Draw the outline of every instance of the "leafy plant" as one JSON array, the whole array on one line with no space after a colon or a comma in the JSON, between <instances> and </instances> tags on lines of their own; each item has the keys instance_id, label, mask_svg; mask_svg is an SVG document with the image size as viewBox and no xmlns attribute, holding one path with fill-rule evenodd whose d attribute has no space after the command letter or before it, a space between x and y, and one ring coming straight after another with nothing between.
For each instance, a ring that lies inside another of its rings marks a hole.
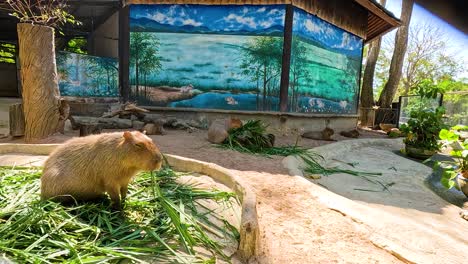
<instances>
[{"instance_id":1,"label":"leafy plant","mask_svg":"<svg viewBox=\"0 0 468 264\"><path fill-rule=\"evenodd\" d=\"M444 107L438 107L434 112L427 110L422 110L412 111L410 115L410 119L407 124L403 124L400 129L406 136L404 142L406 145L427 150L440 150L440 145L438 139L439 132L446 127L443 122L442 118L445 112Z\"/></svg>"},{"instance_id":2,"label":"leafy plant","mask_svg":"<svg viewBox=\"0 0 468 264\"><path fill-rule=\"evenodd\" d=\"M233 148L240 148L248 151L257 152L264 148L269 148L273 146L272 142L272 138L266 132L267 125L266 125L259 120L250 120L238 128L233 128L228 131L229 134L227 138L224 143L225 144Z\"/></svg>"},{"instance_id":3,"label":"leafy plant","mask_svg":"<svg viewBox=\"0 0 468 264\"><path fill-rule=\"evenodd\" d=\"M441 179L441 184L448 189L456 186L455 179L459 173L464 177L468 179L468 139L465 139L463 143L460 139L460 131L468 130L468 126L455 126L450 129L451 130L443 129L440 131L439 136L443 143L444 148L445 147L451 146L450 156L454 159L450 161L437 161L434 166L434 169L441 168L443 172Z\"/></svg>"}]
</instances>

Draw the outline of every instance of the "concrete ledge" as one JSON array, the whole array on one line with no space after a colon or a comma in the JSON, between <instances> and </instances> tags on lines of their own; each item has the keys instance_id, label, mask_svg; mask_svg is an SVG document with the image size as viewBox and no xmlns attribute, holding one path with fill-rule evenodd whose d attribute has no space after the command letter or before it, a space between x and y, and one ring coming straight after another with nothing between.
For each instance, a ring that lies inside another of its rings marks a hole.
<instances>
[{"instance_id":1,"label":"concrete ledge","mask_svg":"<svg viewBox=\"0 0 468 264\"><path fill-rule=\"evenodd\" d=\"M255 194L247 183L229 170L213 163L209 163L173 155L165 155L169 164L176 170L180 171L200 173L208 176L232 189L239 197L242 203L242 207L239 248L237 253L241 259L247 262L250 258L254 257L259 246L259 228L256 205L257 203ZM61 144L24 144L2 143L0 146L0 154L13 153L19 153L37 155L48 155Z\"/></svg>"}]
</instances>

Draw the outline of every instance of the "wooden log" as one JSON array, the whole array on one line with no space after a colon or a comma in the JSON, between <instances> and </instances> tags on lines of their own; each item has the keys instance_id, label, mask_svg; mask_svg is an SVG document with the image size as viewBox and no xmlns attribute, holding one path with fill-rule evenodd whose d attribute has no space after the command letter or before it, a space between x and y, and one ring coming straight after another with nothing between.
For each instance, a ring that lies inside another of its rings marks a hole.
<instances>
[{"instance_id":1,"label":"wooden log","mask_svg":"<svg viewBox=\"0 0 468 264\"><path fill-rule=\"evenodd\" d=\"M81 124L80 129L80 137L82 137L94 134L100 134L102 131L102 126L99 124Z\"/></svg>"},{"instance_id":2,"label":"wooden log","mask_svg":"<svg viewBox=\"0 0 468 264\"><path fill-rule=\"evenodd\" d=\"M25 120L24 116L23 107L21 103L16 104L12 105L9 108L9 121L10 135L14 137L23 136L24 136L25 130Z\"/></svg>"},{"instance_id":3,"label":"wooden log","mask_svg":"<svg viewBox=\"0 0 468 264\"><path fill-rule=\"evenodd\" d=\"M79 128L83 125L94 125L99 124L104 129L125 129L132 128L132 121L128 119L112 118L100 118L84 116L74 116L70 118L70 119L72 123L72 127L75 129Z\"/></svg>"}]
</instances>

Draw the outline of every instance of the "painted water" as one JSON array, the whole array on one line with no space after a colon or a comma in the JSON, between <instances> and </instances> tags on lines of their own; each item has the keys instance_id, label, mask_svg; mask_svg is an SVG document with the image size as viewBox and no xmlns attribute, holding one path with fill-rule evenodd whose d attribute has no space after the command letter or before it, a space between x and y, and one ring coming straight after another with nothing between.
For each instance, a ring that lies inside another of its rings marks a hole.
<instances>
[{"instance_id":1,"label":"painted water","mask_svg":"<svg viewBox=\"0 0 468 264\"><path fill-rule=\"evenodd\" d=\"M256 37L252 36L215 35L201 34L167 33L147 33L152 34L159 40L160 44L161 69L159 73L148 78L148 85L153 86L158 86L165 85L177 87L191 84L196 89L207 91L215 89L222 90L256 90L256 83L251 80L244 74L241 66L242 62L242 54L243 48Z\"/></svg>"},{"instance_id":2,"label":"painted water","mask_svg":"<svg viewBox=\"0 0 468 264\"><path fill-rule=\"evenodd\" d=\"M190 99L173 102L170 103L166 106L173 107L189 108L210 109L235 110L257 111L256 110L262 109L262 96L258 96L255 94L242 94L218 93L208 92L196 96ZM304 113L321 113L326 114L339 113L350 114L355 112L355 106L351 104L345 104L321 98L311 97L299 97L299 106ZM278 97L266 96L267 111L279 111L279 101Z\"/></svg>"}]
</instances>

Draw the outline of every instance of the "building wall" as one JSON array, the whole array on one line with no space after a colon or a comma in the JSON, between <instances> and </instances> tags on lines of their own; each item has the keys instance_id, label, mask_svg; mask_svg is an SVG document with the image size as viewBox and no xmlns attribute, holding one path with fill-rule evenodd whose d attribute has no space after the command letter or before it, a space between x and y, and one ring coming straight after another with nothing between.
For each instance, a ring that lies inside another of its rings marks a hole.
<instances>
[{"instance_id":1,"label":"building wall","mask_svg":"<svg viewBox=\"0 0 468 264\"><path fill-rule=\"evenodd\" d=\"M17 78L17 68L15 63L0 63L0 97L18 97L19 95L18 88L17 83L18 85Z\"/></svg>"},{"instance_id":2,"label":"building wall","mask_svg":"<svg viewBox=\"0 0 468 264\"><path fill-rule=\"evenodd\" d=\"M283 51L283 39L286 5L130 5L130 71L131 97L143 105L148 105L169 107L253 111L279 111L280 80ZM293 35L288 107L289 112L333 114L356 114L359 89L359 79L363 39L299 8L294 8Z\"/></svg>"},{"instance_id":3,"label":"building wall","mask_svg":"<svg viewBox=\"0 0 468 264\"><path fill-rule=\"evenodd\" d=\"M117 11L111 16L90 35L88 39L88 51L90 55L105 57L118 58L119 54L118 53L119 25L118 27L119 19L119 12Z\"/></svg>"}]
</instances>

